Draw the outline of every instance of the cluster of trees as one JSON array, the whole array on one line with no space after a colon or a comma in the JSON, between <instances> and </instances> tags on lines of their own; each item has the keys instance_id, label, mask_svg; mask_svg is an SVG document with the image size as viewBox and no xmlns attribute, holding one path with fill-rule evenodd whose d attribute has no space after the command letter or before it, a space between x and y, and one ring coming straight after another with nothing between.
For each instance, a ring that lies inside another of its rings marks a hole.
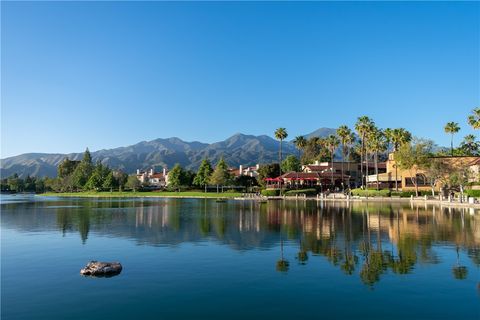
<instances>
[{"instance_id":1,"label":"cluster of trees","mask_svg":"<svg viewBox=\"0 0 480 320\"><path fill-rule=\"evenodd\" d=\"M389 128L384 129L378 128L373 120L366 116L360 116L357 121L354 130L345 125L340 126L335 133L323 138L319 137L314 137L307 139L303 136L297 136L293 141L298 150L300 160L297 167L301 167L301 164L311 163L316 160L323 161L329 161L333 163L337 150L340 148L342 156L342 175L345 175L345 170L349 171L349 162L358 161L361 163L361 174L364 178L368 174L369 162L374 164L375 168L375 172L378 176L378 162L384 160L388 152L395 151L401 145L410 142L412 138L412 134L403 128L397 128L393 129ZM280 153L281 172L286 172L288 168L283 165L281 158L281 143L288 135L284 128L279 128L275 133L276 138L280 140ZM362 186L366 185L366 180L362 178ZM283 134L281 135L277 134L280 129ZM348 162L345 168L343 162ZM332 172L332 185L333 183L333 170Z\"/></svg>"},{"instance_id":2,"label":"cluster of trees","mask_svg":"<svg viewBox=\"0 0 480 320\"><path fill-rule=\"evenodd\" d=\"M25 179L20 178L17 173L9 177L1 179L0 188L1 192L10 192L14 193L21 192L31 192L42 193L46 191L52 179L48 178L40 178L27 176Z\"/></svg>"},{"instance_id":3,"label":"cluster of trees","mask_svg":"<svg viewBox=\"0 0 480 320\"><path fill-rule=\"evenodd\" d=\"M214 169L209 159L204 159L196 173L184 169L177 163L168 175L168 188L172 190L178 190L184 187L194 187L203 188L208 185L225 186L237 186L250 187L259 185L254 177L239 175L241 176L235 177L230 173L228 164L226 162L223 157L218 162Z\"/></svg>"},{"instance_id":4,"label":"cluster of trees","mask_svg":"<svg viewBox=\"0 0 480 320\"><path fill-rule=\"evenodd\" d=\"M465 136L457 148L454 147L454 135L458 133L461 129L460 125L455 122L448 122L444 128L444 132L451 135L451 139L450 156L476 156L480 155L480 142L476 140L475 135L471 134ZM475 130L480 130L480 108L475 108L467 118L467 123ZM440 151L440 155L445 155L448 153L444 150Z\"/></svg>"},{"instance_id":5,"label":"cluster of trees","mask_svg":"<svg viewBox=\"0 0 480 320\"><path fill-rule=\"evenodd\" d=\"M96 191L106 190L111 191L115 189L121 190L127 186L127 181L128 175L120 171L115 171L104 165L100 161L93 165L90 152L87 148L81 161L72 160L65 158L59 165L57 169L57 178L50 180L48 185L49 189L58 192Z\"/></svg>"}]
</instances>

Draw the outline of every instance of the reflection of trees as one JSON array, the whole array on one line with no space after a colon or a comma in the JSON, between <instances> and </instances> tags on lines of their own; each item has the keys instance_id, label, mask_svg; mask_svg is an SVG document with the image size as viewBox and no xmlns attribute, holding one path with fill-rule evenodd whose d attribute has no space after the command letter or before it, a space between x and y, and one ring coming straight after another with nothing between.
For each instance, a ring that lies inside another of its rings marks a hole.
<instances>
[{"instance_id":1,"label":"reflection of trees","mask_svg":"<svg viewBox=\"0 0 480 320\"><path fill-rule=\"evenodd\" d=\"M280 272L287 272L289 269L289 261L287 261L284 257L284 251L282 234L280 232L280 240L281 258L276 263L276 270Z\"/></svg>"},{"instance_id":2,"label":"reflection of trees","mask_svg":"<svg viewBox=\"0 0 480 320\"><path fill-rule=\"evenodd\" d=\"M468 274L468 270L466 266L464 266L460 265L459 252L459 248L457 244L456 249L456 256L457 254L456 265L452 268L452 272L455 279L461 280L466 279Z\"/></svg>"},{"instance_id":3,"label":"reflection of trees","mask_svg":"<svg viewBox=\"0 0 480 320\"><path fill-rule=\"evenodd\" d=\"M370 203L366 204L354 203L347 204L310 201L275 201L260 205L254 202L234 202L220 205L211 200L189 200L169 199L157 200L135 199L91 201L93 200L57 200L47 205L43 203L2 205L2 225L29 230L38 230L39 226L48 225L64 234L78 231L84 244L92 232L133 239L142 244L160 245L199 241L203 238L215 239L236 249L271 248L287 239L298 246L298 250L294 255L299 264L304 264L315 256L321 256L348 276L357 274L366 284L373 285L388 270L396 274L412 273L418 263L440 263L434 246L438 243L458 244L459 250L465 250L473 264L480 268L480 216L461 209L450 209L434 207L390 205ZM465 275L465 270L458 262L453 272L458 279ZM280 259L288 262L289 256ZM31 214L32 205L36 214ZM277 236L282 232L282 240Z\"/></svg>"}]
</instances>

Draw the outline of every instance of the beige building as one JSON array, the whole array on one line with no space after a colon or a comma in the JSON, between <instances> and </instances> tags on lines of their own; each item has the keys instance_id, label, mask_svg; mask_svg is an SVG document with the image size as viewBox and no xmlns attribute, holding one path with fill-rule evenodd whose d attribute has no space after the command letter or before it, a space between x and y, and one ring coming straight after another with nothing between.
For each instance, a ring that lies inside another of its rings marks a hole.
<instances>
[{"instance_id":1,"label":"beige building","mask_svg":"<svg viewBox=\"0 0 480 320\"><path fill-rule=\"evenodd\" d=\"M416 179L419 191L427 191L431 190L431 180L427 175L426 171L421 169L415 170L403 170L398 167L394 158L394 154L390 153L387 161L386 162L386 172L378 174L378 183L380 188L395 188L397 181L398 188L407 191L415 190L415 185L413 182L413 176L416 172ZM453 168L467 168L470 172L469 182L475 182L479 181L480 175L480 157L472 156L456 156L454 157L432 157L431 160L441 161ZM377 175L369 175L367 179L369 186L374 187L377 185ZM434 189L437 191L441 190L443 186L441 181L438 181L435 185Z\"/></svg>"}]
</instances>

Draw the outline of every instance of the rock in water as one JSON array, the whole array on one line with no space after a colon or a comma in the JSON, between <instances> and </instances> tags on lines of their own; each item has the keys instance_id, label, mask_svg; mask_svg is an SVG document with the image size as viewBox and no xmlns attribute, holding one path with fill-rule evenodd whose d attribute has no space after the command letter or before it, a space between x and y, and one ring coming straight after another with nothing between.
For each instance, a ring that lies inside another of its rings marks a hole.
<instances>
[{"instance_id":1,"label":"rock in water","mask_svg":"<svg viewBox=\"0 0 480 320\"><path fill-rule=\"evenodd\" d=\"M108 262L90 261L84 268L80 270L80 275L102 277L113 276L119 274L122 270L122 265L118 262Z\"/></svg>"}]
</instances>

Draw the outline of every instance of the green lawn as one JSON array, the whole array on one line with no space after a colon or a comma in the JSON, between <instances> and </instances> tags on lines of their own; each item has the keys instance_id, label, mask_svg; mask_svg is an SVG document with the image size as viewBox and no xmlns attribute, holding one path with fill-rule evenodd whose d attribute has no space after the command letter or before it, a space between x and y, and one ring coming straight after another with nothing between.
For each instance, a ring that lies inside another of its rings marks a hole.
<instances>
[{"instance_id":1,"label":"green lawn","mask_svg":"<svg viewBox=\"0 0 480 320\"><path fill-rule=\"evenodd\" d=\"M124 192L88 192L66 193L45 193L37 195L39 196L45 196L68 197L174 197L197 198L227 198L240 197L243 195L240 193L231 192L219 193L215 193L211 192L207 193L194 191L174 192L137 192L128 191Z\"/></svg>"}]
</instances>

